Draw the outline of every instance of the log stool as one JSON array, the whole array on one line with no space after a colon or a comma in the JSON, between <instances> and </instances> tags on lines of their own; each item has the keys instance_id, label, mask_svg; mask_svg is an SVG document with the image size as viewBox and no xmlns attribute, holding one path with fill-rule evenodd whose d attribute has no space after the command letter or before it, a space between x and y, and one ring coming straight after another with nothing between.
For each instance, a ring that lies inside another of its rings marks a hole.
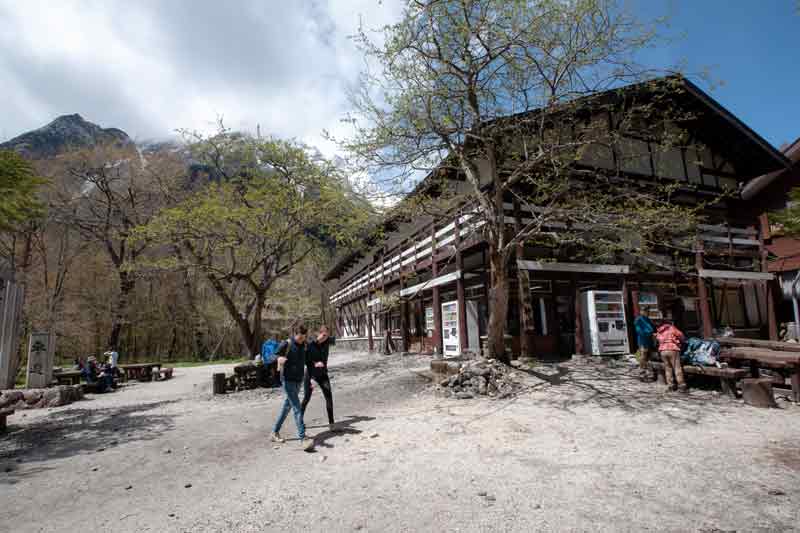
<instances>
[{"instance_id":1,"label":"log stool","mask_svg":"<svg viewBox=\"0 0 800 533\"><path fill-rule=\"evenodd\" d=\"M777 407L773 393L773 380L769 378L746 378L741 381L742 394L745 403L752 406L765 408L772 407Z\"/></svg>"}]
</instances>

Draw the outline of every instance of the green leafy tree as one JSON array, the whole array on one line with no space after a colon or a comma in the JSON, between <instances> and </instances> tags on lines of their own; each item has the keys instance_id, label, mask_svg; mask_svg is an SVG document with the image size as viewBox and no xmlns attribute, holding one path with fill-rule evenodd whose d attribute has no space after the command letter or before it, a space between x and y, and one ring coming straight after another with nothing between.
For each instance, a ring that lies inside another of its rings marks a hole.
<instances>
[{"instance_id":1,"label":"green leafy tree","mask_svg":"<svg viewBox=\"0 0 800 533\"><path fill-rule=\"evenodd\" d=\"M311 153L308 148L293 142L272 138L263 139L224 130L211 137L194 136L191 148L198 168L202 168L210 182L161 212L152 221L137 230L137 241L172 249L172 255L139 261L138 268L183 269L200 273L212 288L237 326L244 346L251 356L259 353L264 309L276 281L286 277L316 250L347 242L364 221L363 214L346 195L342 180L332 165ZM300 287L300 296L308 289Z\"/></svg>"},{"instance_id":2,"label":"green leafy tree","mask_svg":"<svg viewBox=\"0 0 800 533\"><path fill-rule=\"evenodd\" d=\"M44 181L38 176L32 164L13 151L0 150L0 230L5 231L16 229L23 223L40 215L42 210L42 206L37 197L37 191Z\"/></svg>"},{"instance_id":3,"label":"green leafy tree","mask_svg":"<svg viewBox=\"0 0 800 533\"><path fill-rule=\"evenodd\" d=\"M779 225L781 230L787 235L796 236L800 236L800 188L793 188L789 194L789 202L786 208L772 213L770 218L773 223Z\"/></svg>"},{"instance_id":4,"label":"green leafy tree","mask_svg":"<svg viewBox=\"0 0 800 533\"><path fill-rule=\"evenodd\" d=\"M603 150L621 147L626 133L634 133L665 149L687 141L675 124L684 118L670 104L669 95L680 91L680 77L644 85L636 95L611 97L605 91L653 77L634 60L641 50L657 43L657 24L643 25L612 0L409 0L400 22L384 28L377 42L364 30L356 37L368 65L352 95L351 134L338 140L356 170L372 177L371 188L384 194L409 192L425 173L433 183L441 174L453 179L438 180L436 201L401 203L400 210L412 205L434 215L457 208L473 217L471 226L488 244L491 287L489 295L489 351L492 356L506 358L503 341L508 307L509 267L527 243L548 246L556 253L598 259L632 254L651 262L656 248L692 231L702 207L678 205L675 185L639 187L621 178L619 172L600 171L577 163ZM506 206L512 202L532 212L509 233Z\"/></svg>"}]
</instances>

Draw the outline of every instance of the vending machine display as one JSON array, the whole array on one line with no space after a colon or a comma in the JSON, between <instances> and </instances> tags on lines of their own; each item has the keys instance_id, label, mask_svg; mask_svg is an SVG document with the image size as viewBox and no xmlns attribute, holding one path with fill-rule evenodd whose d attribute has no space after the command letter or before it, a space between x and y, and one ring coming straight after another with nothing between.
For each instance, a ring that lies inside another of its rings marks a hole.
<instances>
[{"instance_id":1,"label":"vending machine display","mask_svg":"<svg viewBox=\"0 0 800 533\"><path fill-rule=\"evenodd\" d=\"M605 355L626 353L630 351L628 339L623 293L619 291L611 291L589 290L581 293L582 313L584 324L584 339L586 349L593 355Z\"/></svg>"},{"instance_id":2,"label":"vending machine display","mask_svg":"<svg viewBox=\"0 0 800 533\"><path fill-rule=\"evenodd\" d=\"M442 303L442 329L443 351L445 356L455 356L460 354L458 310L457 301Z\"/></svg>"}]
</instances>

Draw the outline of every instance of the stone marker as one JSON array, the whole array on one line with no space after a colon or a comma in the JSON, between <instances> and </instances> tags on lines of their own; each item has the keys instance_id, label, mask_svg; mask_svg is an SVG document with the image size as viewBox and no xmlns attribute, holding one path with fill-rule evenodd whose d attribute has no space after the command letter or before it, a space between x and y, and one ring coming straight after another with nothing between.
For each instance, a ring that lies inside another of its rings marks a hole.
<instances>
[{"instance_id":1,"label":"stone marker","mask_svg":"<svg viewBox=\"0 0 800 533\"><path fill-rule=\"evenodd\" d=\"M49 386L52 380L53 358L54 348L51 336L48 332L33 332L30 337L28 352L27 385L28 388L43 388Z\"/></svg>"}]
</instances>

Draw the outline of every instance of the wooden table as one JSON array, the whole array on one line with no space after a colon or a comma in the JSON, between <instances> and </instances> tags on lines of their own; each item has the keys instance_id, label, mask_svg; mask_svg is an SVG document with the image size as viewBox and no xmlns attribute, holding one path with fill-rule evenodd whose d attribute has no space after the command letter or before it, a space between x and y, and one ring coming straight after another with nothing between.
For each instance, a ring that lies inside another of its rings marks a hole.
<instances>
[{"instance_id":1,"label":"wooden table","mask_svg":"<svg viewBox=\"0 0 800 533\"><path fill-rule=\"evenodd\" d=\"M763 368L777 371L782 374L787 374L790 379L793 401L800 404L800 352L792 351L783 351L754 346L750 342L748 346L739 345L723 347L720 353L719 359L727 362L733 366L749 366L753 377L760 377L760 369Z\"/></svg>"},{"instance_id":2,"label":"wooden table","mask_svg":"<svg viewBox=\"0 0 800 533\"><path fill-rule=\"evenodd\" d=\"M78 370L66 370L64 371L54 372L53 377L57 380L59 385L79 385L82 377L82 372Z\"/></svg>"},{"instance_id":3,"label":"wooden table","mask_svg":"<svg viewBox=\"0 0 800 533\"><path fill-rule=\"evenodd\" d=\"M139 381L152 381L152 370L155 368L159 370L161 369L161 363L143 363L141 364L133 364L119 365L125 374L126 379L135 379Z\"/></svg>"}]
</instances>

